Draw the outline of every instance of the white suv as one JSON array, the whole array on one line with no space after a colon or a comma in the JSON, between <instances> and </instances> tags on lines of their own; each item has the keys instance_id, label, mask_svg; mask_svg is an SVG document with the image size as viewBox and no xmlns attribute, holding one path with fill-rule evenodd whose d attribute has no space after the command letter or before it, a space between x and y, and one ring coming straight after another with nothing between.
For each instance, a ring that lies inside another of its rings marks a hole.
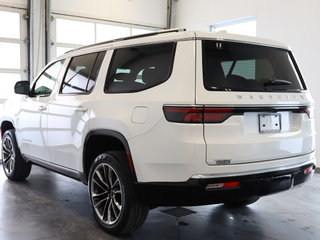
<instances>
[{"instance_id":1,"label":"white suv","mask_svg":"<svg viewBox=\"0 0 320 240\"><path fill-rule=\"evenodd\" d=\"M214 33L170 30L96 44L71 51L51 62L29 87L29 82L18 82L15 87L16 96L7 102L1 122L3 162L4 171L9 179L16 181L24 179L29 175L32 163L39 165L88 184L91 203L96 220L108 233L119 234L128 233L142 225L147 216L150 206L191 205L222 203L231 206L239 206L253 203L261 196L289 189L306 181L312 176L315 166L315 134L312 113L313 102L290 50L285 46L275 42L261 39L228 34L224 32Z\"/></svg>"}]
</instances>

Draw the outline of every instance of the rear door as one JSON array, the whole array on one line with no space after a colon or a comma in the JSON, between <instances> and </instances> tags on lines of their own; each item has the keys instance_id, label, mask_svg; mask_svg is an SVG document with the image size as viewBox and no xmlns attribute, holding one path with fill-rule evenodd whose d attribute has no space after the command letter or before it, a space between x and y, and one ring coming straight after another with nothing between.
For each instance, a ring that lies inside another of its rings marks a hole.
<instances>
[{"instance_id":1,"label":"rear door","mask_svg":"<svg viewBox=\"0 0 320 240\"><path fill-rule=\"evenodd\" d=\"M82 149L88 126L90 111L90 101L91 97L101 65L105 55L105 52L97 52L74 57L69 62L68 67L58 94L55 95L48 105L48 138L47 143L52 162L57 165L80 171L82 164Z\"/></svg>"},{"instance_id":2,"label":"rear door","mask_svg":"<svg viewBox=\"0 0 320 240\"><path fill-rule=\"evenodd\" d=\"M197 69L196 104L204 107L204 136L207 147L207 164L215 165L238 164L274 160L307 154L314 150L314 136L313 121L310 115L310 104L312 100L296 67L293 57L288 50L240 43L209 40L199 41L197 43L198 53L204 53L198 57L198 66L204 66Z\"/></svg>"}]
</instances>

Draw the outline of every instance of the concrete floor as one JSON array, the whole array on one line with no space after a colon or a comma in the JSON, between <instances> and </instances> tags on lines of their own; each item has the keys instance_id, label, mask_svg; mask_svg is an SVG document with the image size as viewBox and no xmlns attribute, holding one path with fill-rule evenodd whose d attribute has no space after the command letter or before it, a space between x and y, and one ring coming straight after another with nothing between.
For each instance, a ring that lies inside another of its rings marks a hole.
<instances>
[{"instance_id":1,"label":"concrete floor","mask_svg":"<svg viewBox=\"0 0 320 240\"><path fill-rule=\"evenodd\" d=\"M320 239L320 174L316 174L312 180L302 187L276 195L264 197L254 204L240 209L228 209L221 205L215 205L187 208L197 212L184 217L176 218L161 211L169 208L158 208L151 210L145 224L133 234L119 238L111 236L99 229L93 219L88 199L87 188L83 184L43 169L33 165L33 170L28 180L17 184L7 180L1 168L0 171L0 240L39 240L74 239L78 240L87 239L137 239L141 240L146 239L150 240L165 239L212 239L219 240L224 239L267 240L295 240Z\"/></svg>"}]
</instances>

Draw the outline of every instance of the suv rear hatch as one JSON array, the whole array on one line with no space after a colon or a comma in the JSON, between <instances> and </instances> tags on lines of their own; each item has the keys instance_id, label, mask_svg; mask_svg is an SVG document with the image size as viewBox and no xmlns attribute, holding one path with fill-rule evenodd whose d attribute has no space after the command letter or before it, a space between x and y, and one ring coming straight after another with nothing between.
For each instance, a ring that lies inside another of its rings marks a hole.
<instances>
[{"instance_id":1,"label":"suv rear hatch","mask_svg":"<svg viewBox=\"0 0 320 240\"><path fill-rule=\"evenodd\" d=\"M314 150L313 122L310 109L312 101L310 94L306 91L306 87L291 52L285 49L244 43L210 40L198 41L198 50L202 49L202 56L198 56L198 65L204 68L198 68L196 94L196 105L203 112L204 134L207 150L207 164L212 165L221 165L249 163L274 160L307 154Z\"/></svg>"}]
</instances>

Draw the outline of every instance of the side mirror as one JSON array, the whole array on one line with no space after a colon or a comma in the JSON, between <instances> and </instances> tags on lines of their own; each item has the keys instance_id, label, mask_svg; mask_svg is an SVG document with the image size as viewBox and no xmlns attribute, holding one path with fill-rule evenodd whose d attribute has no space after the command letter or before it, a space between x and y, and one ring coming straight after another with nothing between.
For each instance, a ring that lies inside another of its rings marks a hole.
<instances>
[{"instance_id":1,"label":"side mirror","mask_svg":"<svg viewBox=\"0 0 320 240\"><path fill-rule=\"evenodd\" d=\"M17 94L29 95L30 91L30 82L28 81L20 81L16 82L16 83L14 87L14 92Z\"/></svg>"}]
</instances>

